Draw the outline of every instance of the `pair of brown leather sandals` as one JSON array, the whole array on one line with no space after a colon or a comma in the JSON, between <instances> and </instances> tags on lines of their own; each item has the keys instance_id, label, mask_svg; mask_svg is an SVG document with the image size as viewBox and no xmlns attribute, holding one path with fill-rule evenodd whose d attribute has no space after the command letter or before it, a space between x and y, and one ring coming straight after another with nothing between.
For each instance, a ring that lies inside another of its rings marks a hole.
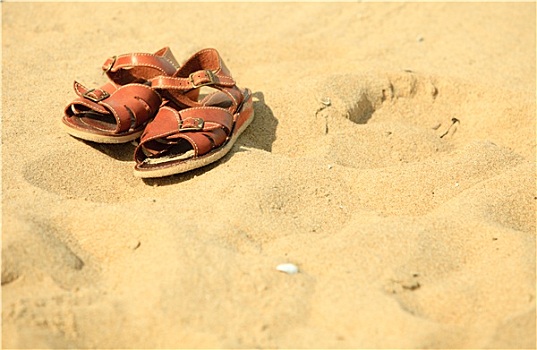
<instances>
[{"instance_id":1,"label":"pair of brown leather sandals","mask_svg":"<svg viewBox=\"0 0 537 350\"><path fill-rule=\"evenodd\" d=\"M155 53L132 53L112 57L106 60L102 68L111 81L99 88L89 89L75 81L74 88L78 97L66 107L62 121L67 132L76 138L99 143L125 143L140 139L134 154L135 164L134 175L142 178L161 177L186 172L215 162L228 153L239 136L253 120L253 107L252 94L249 89L239 89L216 49L205 49L196 53L180 66L169 48L165 47Z\"/></svg>"}]
</instances>

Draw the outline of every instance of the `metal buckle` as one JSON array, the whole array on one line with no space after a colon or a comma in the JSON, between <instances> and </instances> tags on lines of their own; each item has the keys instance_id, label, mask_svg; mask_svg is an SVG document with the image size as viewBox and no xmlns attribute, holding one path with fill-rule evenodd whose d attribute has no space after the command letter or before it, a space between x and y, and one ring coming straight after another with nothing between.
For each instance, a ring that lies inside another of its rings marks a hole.
<instances>
[{"instance_id":1,"label":"metal buckle","mask_svg":"<svg viewBox=\"0 0 537 350\"><path fill-rule=\"evenodd\" d=\"M210 70L204 70L205 73L209 79L209 81L204 83L201 83L197 85L194 83L194 79L193 77L196 72L191 73L189 76L189 78L192 84L193 88L197 88L214 84L216 83L216 78L214 73Z\"/></svg>"},{"instance_id":2,"label":"metal buckle","mask_svg":"<svg viewBox=\"0 0 537 350\"><path fill-rule=\"evenodd\" d=\"M94 102L99 102L109 97L110 95L109 93L104 90L100 89L99 89L102 93L103 94L99 97L95 97L90 95L88 95L97 89L91 89L82 94L82 97L86 98Z\"/></svg>"},{"instance_id":3,"label":"metal buckle","mask_svg":"<svg viewBox=\"0 0 537 350\"><path fill-rule=\"evenodd\" d=\"M203 130L204 126L204 120L201 118L190 118L186 120L190 122L187 124L191 124L193 121L193 125L189 125L188 127L183 128L183 120L181 120L181 122L179 126L179 130L182 131L199 131Z\"/></svg>"},{"instance_id":4,"label":"metal buckle","mask_svg":"<svg viewBox=\"0 0 537 350\"><path fill-rule=\"evenodd\" d=\"M107 68L103 67L103 74L107 73L111 70L115 63L117 59L117 56L112 56L111 59L112 57L112 61L108 66Z\"/></svg>"}]
</instances>

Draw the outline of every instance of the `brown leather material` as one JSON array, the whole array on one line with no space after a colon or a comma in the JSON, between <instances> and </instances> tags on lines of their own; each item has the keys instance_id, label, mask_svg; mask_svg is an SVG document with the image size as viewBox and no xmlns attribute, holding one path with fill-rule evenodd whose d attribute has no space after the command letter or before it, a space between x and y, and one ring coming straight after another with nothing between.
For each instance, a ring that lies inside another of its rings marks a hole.
<instances>
[{"instance_id":1,"label":"brown leather material","mask_svg":"<svg viewBox=\"0 0 537 350\"><path fill-rule=\"evenodd\" d=\"M80 97L67 106L65 113L68 121L73 126L83 127L83 125L92 126L103 131L103 129L107 130L115 134L123 133L131 129L135 129L144 124L157 112L161 104L161 98L155 91L146 85L140 84L130 84L120 87L114 91L107 91L101 88L89 90L78 85L78 91L83 92ZM95 115L99 115L101 120L105 120L107 116L114 119L115 123L105 123L95 119ZM93 96L96 100L92 100Z\"/></svg>"},{"instance_id":2,"label":"brown leather material","mask_svg":"<svg viewBox=\"0 0 537 350\"><path fill-rule=\"evenodd\" d=\"M170 76L174 74L180 66L167 46L153 54L145 53L131 53L118 56L114 56L107 59L103 64L102 68L109 78L117 84L122 85L138 80L147 80L161 75Z\"/></svg>"},{"instance_id":3,"label":"brown leather material","mask_svg":"<svg viewBox=\"0 0 537 350\"><path fill-rule=\"evenodd\" d=\"M237 129L242 129L244 124L250 121L253 116L254 110L253 101L253 97L250 91L248 89L244 95L244 99L239 107L238 113L234 114L234 131Z\"/></svg>"},{"instance_id":4,"label":"brown leather material","mask_svg":"<svg viewBox=\"0 0 537 350\"><path fill-rule=\"evenodd\" d=\"M215 74L207 70L201 70L190 74L187 78L160 76L154 78L150 80L152 87L158 89L175 90L186 91L208 85L216 85L232 87L236 84L232 77L220 74Z\"/></svg>"},{"instance_id":5,"label":"brown leather material","mask_svg":"<svg viewBox=\"0 0 537 350\"><path fill-rule=\"evenodd\" d=\"M148 121L154 117L163 101L159 93L150 87L149 80L158 76L173 75L177 70L179 65L170 50L166 47L153 54L145 53L134 53L122 55L108 59L103 65L103 67L111 81L98 88L90 89L75 81L74 89L78 97L65 108L64 124L69 127L68 132L74 136L97 142L116 142L115 139L125 142L138 136L143 130ZM125 138L124 135L133 135L133 138Z\"/></svg>"},{"instance_id":6,"label":"brown leather material","mask_svg":"<svg viewBox=\"0 0 537 350\"><path fill-rule=\"evenodd\" d=\"M236 83L228 69L221 58L217 50L209 48L200 51L191 56L171 77L158 77L151 80L151 86L156 89L165 90L163 96L184 107L199 107L205 105L193 99L185 92L204 86L210 86L216 88L229 95L233 103L234 110L241 102L242 92L236 87Z\"/></svg>"},{"instance_id":7,"label":"brown leather material","mask_svg":"<svg viewBox=\"0 0 537 350\"><path fill-rule=\"evenodd\" d=\"M163 96L171 100L170 105L161 107L154 120L149 123L141 137L140 143L135 151L136 170L147 170L156 169L183 162L189 159L196 159L217 151L230 140L231 136L253 115L253 109L252 98L249 90L241 90L236 86L233 78L216 50L212 49L205 49L195 54L171 77L158 77L151 80L151 86ZM194 99L199 94L189 94L194 90L198 90L202 86L207 86L216 90L199 101ZM155 164L146 161L156 159L167 156Z\"/></svg>"},{"instance_id":8,"label":"brown leather material","mask_svg":"<svg viewBox=\"0 0 537 350\"><path fill-rule=\"evenodd\" d=\"M169 145L176 144L180 138L191 144L195 156L205 154L213 148L222 145L226 140L227 136L231 133L233 125L233 115L228 111L224 109L216 107L199 107L178 111L169 107L162 107L152 123L147 126L142 136L145 150L150 154L154 155L162 152L161 146L155 151L151 146L151 142L159 139L166 138Z\"/></svg>"}]
</instances>

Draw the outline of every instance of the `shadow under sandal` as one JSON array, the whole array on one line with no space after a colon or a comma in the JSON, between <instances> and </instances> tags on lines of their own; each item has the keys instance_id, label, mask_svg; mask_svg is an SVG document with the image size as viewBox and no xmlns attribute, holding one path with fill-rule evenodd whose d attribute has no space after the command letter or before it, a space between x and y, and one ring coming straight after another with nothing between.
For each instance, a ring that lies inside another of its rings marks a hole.
<instances>
[{"instance_id":1,"label":"shadow under sandal","mask_svg":"<svg viewBox=\"0 0 537 350\"><path fill-rule=\"evenodd\" d=\"M101 143L122 143L134 140L141 135L146 125L156 114L162 102L161 96L149 86L149 80L158 76L172 76L180 66L167 46L153 54L147 53L133 53L116 56L107 59L102 68L110 80L107 84L95 89L89 89L75 81L74 89L78 97L66 107L64 116L62 120L65 130L72 136L89 141Z\"/></svg>"},{"instance_id":2,"label":"shadow under sandal","mask_svg":"<svg viewBox=\"0 0 537 350\"><path fill-rule=\"evenodd\" d=\"M148 124L135 151L136 164L134 171L135 176L143 178L161 177L186 172L215 162L228 153L239 136L253 120L253 105L251 92L247 89L239 89L217 51L213 49L206 49L192 55L172 77L158 77L151 80L152 87L158 91L168 102L162 106L153 121ZM207 90L208 94L202 94Z\"/></svg>"}]
</instances>

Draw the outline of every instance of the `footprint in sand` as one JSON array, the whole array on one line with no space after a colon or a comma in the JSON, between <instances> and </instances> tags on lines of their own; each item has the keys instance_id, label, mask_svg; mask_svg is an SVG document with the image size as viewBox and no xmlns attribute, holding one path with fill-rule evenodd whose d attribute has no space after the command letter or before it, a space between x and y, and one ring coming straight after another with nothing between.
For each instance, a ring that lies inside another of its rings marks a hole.
<instances>
[{"instance_id":1,"label":"footprint in sand","mask_svg":"<svg viewBox=\"0 0 537 350\"><path fill-rule=\"evenodd\" d=\"M454 117L444 101L446 95L436 85L435 79L411 73L392 74L356 73L352 74L331 75L318 78L306 78L299 84L299 88L289 92L298 103L272 106L277 116L281 110L274 152L294 156L318 156L337 164L357 168L376 168L396 165L407 162L417 162L454 149L452 137L456 128L447 133Z\"/></svg>"},{"instance_id":2,"label":"footprint in sand","mask_svg":"<svg viewBox=\"0 0 537 350\"><path fill-rule=\"evenodd\" d=\"M68 348L77 347L75 341L80 330L80 319L76 315L78 306L84 305L90 309L103 297L94 287L98 279L98 271L87 254L63 240L66 235L45 220L39 220L8 216L3 220L2 269L1 281L2 287L2 320L5 333L11 336L3 338L5 348L33 348L37 347ZM108 308L100 312L105 313Z\"/></svg>"},{"instance_id":3,"label":"footprint in sand","mask_svg":"<svg viewBox=\"0 0 537 350\"><path fill-rule=\"evenodd\" d=\"M48 275L61 289L72 289L87 283L89 277L95 273L94 268L89 268L81 257L59 238L61 234L51 225L47 223L12 217L5 217L4 224L4 232L16 232L16 234L7 234L3 235L2 259L2 269L1 282L3 287L15 282L22 278L26 279L41 278Z\"/></svg>"},{"instance_id":4,"label":"footprint in sand","mask_svg":"<svg viewBox=\"0 0 537 350\"><path fill-rule=\"evenodd\" d=\"M137 189L144 186L142 182L132 176L133 162L129 162L134 147L130 144L122 145L102 145L83 142L65 135L65 147L52 151L48 150L27 163L23 173L26 180L33 185L67 199L81 199L94 202L113 203L138 198L140 193Z\"/></svg>"},{"instance_id":5,"label":"footprint in sand","mask_svg":"<svg viewBox=\"0 0 537 350\"><path fill-rule=\"evenodd\" d=\"M469 83L438 77L427 76L412 72L400 73L334 75L307 83L314 86L311 91L306 89L300 93L310 97L311 102L317 109L307 113L296 111L301 120L293 120L310 133L316 135L308 154L321 154L339 164L356 168L377 168L422 161L454 150L476 141L490 141L502 146L513 147L514 151L526 157L533 154L532 145L520 145L519 139L533 139L530 128L519 129L516 125L517 121L524 122L534 111L533 103L507 91L492 90L482 86L474 86ZM512 129L512 133L504 132L506 128ZM309 127L310 122L317 127Z\"/></svg>"},{"instance_id":6,"label":"footprint in sand","mask_svg":"<svg viewBox=\"0 0 537 350\"><path fill-rule=\"evenodd\" d=\"M442 218L440 213L436 212L433 218L424 219L415 238L417 244L407 247L406 257L400 257L400 263L391 268L390 276L386 278L383 288L384 292L395 299L403 310L415 316L441 323L468 326L487 321L480 318L485 313L508 316L519 314L535 308L535 286L530 277L534 272L528 261L534 260L534 250L528 243L532 241L530 232L525 240L522 232L509 232L500 226L484 224L482 220L455 222L449 217ZM442 227L441 235L435 227ZM499 296L503 302L497 303ZM511 235L519 236L514 239ZM495 271L494 275L488 272Z\"/></svg>"}]
</instances>

